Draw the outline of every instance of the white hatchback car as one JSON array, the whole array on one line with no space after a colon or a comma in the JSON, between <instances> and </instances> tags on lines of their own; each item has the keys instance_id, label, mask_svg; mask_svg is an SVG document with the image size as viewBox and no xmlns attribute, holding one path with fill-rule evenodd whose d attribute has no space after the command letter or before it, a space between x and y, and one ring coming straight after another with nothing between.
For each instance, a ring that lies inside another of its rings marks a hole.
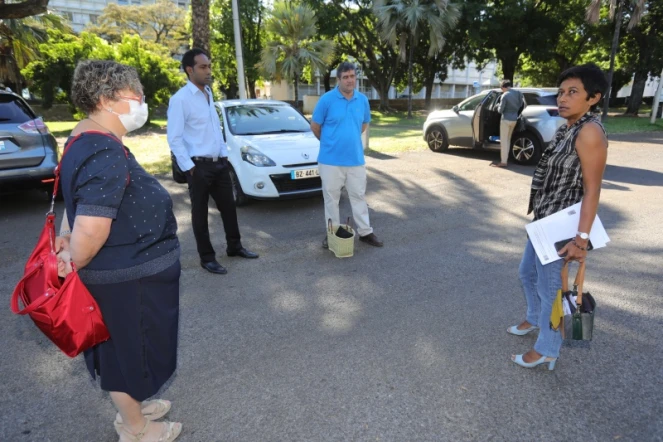
<instances>
[{"instance_id":1,"label":"white hatchback car","mask_svg":"<svg viewBox=\"0 0 663 442\"><path fill-rule=\"evenodd\" d=\"M280 101L250 99L248 100L228 100L215 103L219 114L223 132L229 151L230 172L233 183L233 190L237 206L246 205L251 198L260 199L295 198L321 194L321 182L318 170L319 141L310 129L310 122L300 113L287 103Z\"/></svg>"}]
</instances>

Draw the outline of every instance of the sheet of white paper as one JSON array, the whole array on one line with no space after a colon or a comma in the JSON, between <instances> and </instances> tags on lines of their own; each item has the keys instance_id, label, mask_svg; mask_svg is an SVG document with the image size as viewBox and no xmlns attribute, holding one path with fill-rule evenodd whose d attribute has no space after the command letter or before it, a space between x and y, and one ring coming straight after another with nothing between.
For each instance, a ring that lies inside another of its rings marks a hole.
<instances>
[{"instance_id":1,"label":"sheet of white paper","mask_svg":"<svg viewBox=\"0 0 663 442\"><path fill-rule=\"evenodd\" d=\"M561 259L557 253L554 244L560 241L571 238L576 237L580 214L581 202L569 207L549 216L526 225L527 232L537 254L540 260L544 265L555 261ZM605 247L610 240L602 224L597 214L590 232L590 239L594 249Z\"/></svg>"}]
</instances>

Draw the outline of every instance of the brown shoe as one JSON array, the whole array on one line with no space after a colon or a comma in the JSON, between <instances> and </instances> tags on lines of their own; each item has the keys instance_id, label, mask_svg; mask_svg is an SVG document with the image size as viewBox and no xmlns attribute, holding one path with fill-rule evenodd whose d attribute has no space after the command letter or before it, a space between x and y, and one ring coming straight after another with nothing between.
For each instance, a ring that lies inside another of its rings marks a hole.
<instances>
[{"instance_id":1,"label":"brown shoe","mask_svg":"<svg viewBox=\"0 0 663 442\"><path fill-rule=\"evenodd\" d=\"M368 244L375 247L383 247L383 242L379 241L377 237L374 233L370 233L369 235L361 236L360 235L359 240Z\"/></svg>"}]
</instances>

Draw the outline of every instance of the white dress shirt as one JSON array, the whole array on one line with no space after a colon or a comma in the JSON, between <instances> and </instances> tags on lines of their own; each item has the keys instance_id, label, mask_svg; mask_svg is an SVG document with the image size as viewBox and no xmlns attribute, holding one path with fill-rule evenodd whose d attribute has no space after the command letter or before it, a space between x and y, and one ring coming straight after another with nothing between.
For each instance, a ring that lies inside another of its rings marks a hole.
<instances>
[{"instance_id":1,"label":"white dress shirt","mask_svg":"<svg viewBox=\"0 0 663 442\"><path fill-rule=\"evenodd\" d=\"M193 168L194 164L191 158L196 156L213 158L222 157L227 157L228 153L227 147L222 134L219 116L216 111L210 88L205 86L210 102L203 92L189 80L170 100L167 115L167 139L171 150L175 155L178 165L184 172Z\"/></svg>"}]
</instances>

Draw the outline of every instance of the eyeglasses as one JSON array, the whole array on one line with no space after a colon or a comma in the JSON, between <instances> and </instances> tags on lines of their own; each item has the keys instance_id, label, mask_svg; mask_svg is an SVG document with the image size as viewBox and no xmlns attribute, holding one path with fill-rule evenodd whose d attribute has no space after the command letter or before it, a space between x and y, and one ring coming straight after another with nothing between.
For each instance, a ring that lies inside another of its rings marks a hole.
<instances>
[{"instance_id":1,"label":"eyeglasses","mask_svg":"<svg viewBox=\"0 0 663 442\"><path fill-rule=\"evenodd\" d=\"M144 104L145 102L145 96L144 94L137 98L137 97L118 96L119 99L126 100L130 100L139 102L139 104Z\"/></svg>"}]
</instances>

